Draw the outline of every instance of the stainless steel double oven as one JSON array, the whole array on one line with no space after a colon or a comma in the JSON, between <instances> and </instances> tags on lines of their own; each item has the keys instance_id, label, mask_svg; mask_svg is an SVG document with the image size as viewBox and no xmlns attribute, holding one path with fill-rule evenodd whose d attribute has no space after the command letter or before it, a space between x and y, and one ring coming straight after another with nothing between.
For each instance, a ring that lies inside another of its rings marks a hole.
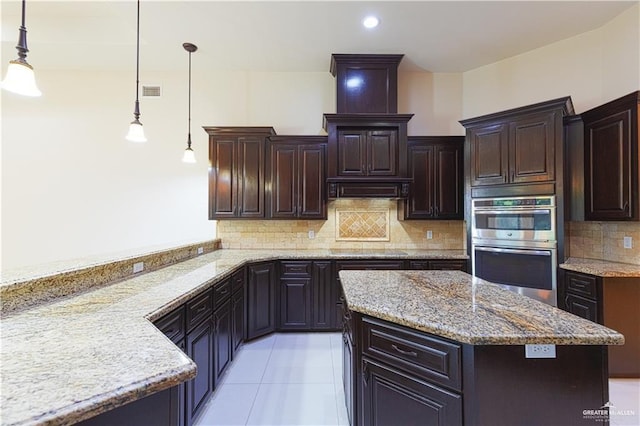
<instances>
[{"instance_id":1,"label":"stainless steel double oven","mask_svg":"<svg viewBox=\"0 0 640 426\"><path fill-rule=\"evenodd\" d=\"M472 270L474 276L502 285L508 289L557 307L557 284L556 280L557 256L557 237L555 196L520 197L481 199L473 199L471 216Z\"/></svg>"}]
</instances>

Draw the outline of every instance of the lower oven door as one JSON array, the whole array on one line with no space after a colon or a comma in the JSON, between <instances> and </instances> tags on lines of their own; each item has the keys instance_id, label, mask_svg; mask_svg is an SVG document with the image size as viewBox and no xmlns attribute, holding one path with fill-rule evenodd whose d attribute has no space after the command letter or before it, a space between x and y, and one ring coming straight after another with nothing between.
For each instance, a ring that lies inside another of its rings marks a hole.
<instances>
[{"instance_id":1,"label":"lower oven door","mask_svg":"<svg viewBox=\"0 0 640 426\"><path fill-rule=\"evenodd\" d=\"M472 262L473 275L483 279L500 285L512 291L544 302L557 307L556 284L556 271L557 261L555 248L522 248L500 247L481 245L473 245L472 249L473 253Z\"/></svg>"}]
</instances>

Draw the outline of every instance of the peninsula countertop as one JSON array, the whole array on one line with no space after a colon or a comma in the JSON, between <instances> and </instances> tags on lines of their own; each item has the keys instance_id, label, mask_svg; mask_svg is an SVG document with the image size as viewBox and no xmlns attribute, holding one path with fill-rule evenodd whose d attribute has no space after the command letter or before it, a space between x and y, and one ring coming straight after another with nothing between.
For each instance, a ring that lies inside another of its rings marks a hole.
<instances>
[{"instance_id":1,"label":"peninsula countertop","mask_svg":"<svg viewBox=\"0 0 640 426\"><path fill-rule=\"evenodd\" d=\"M151 323L249 262L288 259L392 258L405 259L467 259L463 250L433 251L414 250L390 251L355 250L336 252L328 250L228 250L223 249L96 289L80 288L77 295L47 301L37 306L3 315L0 327L2 342L0 346L0 375L2 382L1 403L2 425L61 424L73 423L186 381L195 375L195 364ZM29 281L13 275L4 285L19 286ZM43 273L34 272L29 275L32 279L43 277ZM21 291L15 291L15 297L20 297ZM55 276L55 271L47 271L49 275ZM49 285L55 285L55 278Z\"/></svg>"},{"instance_id":2,"label":"peninsula countertop","mask_svg":"<svg viewBox=\"0 0 640 426\"><path fill-rule=\"evenodd\" d=\"M578 345L620 345L624 343L624 336L613 330L563 311L554 307L504 289L499 286L459 271L340 271L340 279L345 295L347 306L351 310L463 343L474 345L513 345L536 344Z\"/></svg>"},{"instance_id":3,"label":"peninsula countertop","mask_svg":"<svg viewBox=\"0 0 640 426\"><path fill-rule=\"evenodd\" d=\"M640 278L640 265L585 258L579 258L571 257L558 266L563 269L588 274L605 278L624 278L628 277L635 278Z\"/></svg>"}]
</instances>

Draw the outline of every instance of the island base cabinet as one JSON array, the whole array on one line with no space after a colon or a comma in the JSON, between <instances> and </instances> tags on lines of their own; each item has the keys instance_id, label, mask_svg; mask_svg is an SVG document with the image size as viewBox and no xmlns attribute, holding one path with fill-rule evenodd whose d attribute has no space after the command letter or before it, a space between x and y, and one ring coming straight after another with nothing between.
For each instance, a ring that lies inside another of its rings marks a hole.
<instances>
[{"instance_id":1,"label":"island base cabinet","mask_svg":"<svg viewBox=\"0 0 640 426\"><path fill-rule=\"evenodd\" d=\"M525 347L521 345L477 346L463 345L463 388L465 425L511 425L528 426L551 425L583 425L608 424L608 415L589 414L589 410L600 410L608 401L607 347L584 345L556 345L556 358L525 359Z\"/></svg>"},{"instance_id":2,"label":"island base cabinet","mask_svg":"<svg viewBox=\"0 0 640 426\"><path fill-rule=\"evenodd\" d=\"M462 397L458 394L447 391L378 362L363 357L362 364L362 425L371 426L417 425L451 426L462 425Z\"/></svg>"},{"instance_id":3,"label":"island base cabinet","mask_svg":"<svg viewBox=\"0 0 640 426\"><path fill-rule=\"evenodd\" d=\"M179 394L182 390L180 386L176 386L153 394L141 399L98 415L89 419L77 423L77 425L84 426L136 426L143 425L166 426L174 426L180 424L179 419Z\"/></svg>"}]
</instances>

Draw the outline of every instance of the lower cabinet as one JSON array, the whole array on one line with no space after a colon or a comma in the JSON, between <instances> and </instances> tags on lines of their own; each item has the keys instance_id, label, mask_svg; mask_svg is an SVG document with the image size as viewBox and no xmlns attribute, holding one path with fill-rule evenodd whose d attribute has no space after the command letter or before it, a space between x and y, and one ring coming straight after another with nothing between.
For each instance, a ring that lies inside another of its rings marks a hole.
<instances>
[{"instance_id":1,"label":"lower cabinet","mask_svg":"<svg viewBox=\"0 0 640 426\"><path fill-rule=\"evenodd\" d=\"M186 335L186 354L196 363L198 371L196 377L186 383L186 424L191 425L194 419L205 405L214 389L214 332L214 327L211 319L207 319Z\"/></svg>"},{"instance_id":2,"label":"lower cabinet","mask_svg":"<svg viewBox=\"0 0 640 426\"><path fill-rule=\"evenodd\" d=\"M247 268L247 317L247 331L246 338L250 340L276 331L276 294L277 290L276 281L276 262L263 262L250 265Z\"/></svg>"},{"instance_id":3,"label":"lower cabinet","mask_svg":"<svg viewBox=\"0 0 640 426\"><path fill-rule=\"evenodd\" d=\"M640 378L640 322L628 320L637 317L638 304L640 300L640 278L626 277L601 277L568 270L560 269L558 287L558 307L581 317L608 327L622 333L625 337L625 345L608 346L608 365L609 377L622 378Z\"/></svg>"},{"instance_id":4,"label":"lower cabinet","mask_svg":"<svg viewBox=\"0 0 640 426\"><path fill-rule=\"evenodd\" d=\"M231 330L231 346L232 360L236 354L245 339L245 327L246 323L245 318L246 313L245 308L245 295L246 283L244 269L242 269L240 273L235 273L232 277L233 287L233 291L231 299L231 319L232 323Z\"/></svg>"},{"instance_id":5,"label":"lower cabinet","mask_svg":"<svg viewBox=\"0 0 640 426\"><path fill-rule=\"evenodd\" d=\"M468 260L446 259L441 260L408 260L408 269L415 270L458 270L466 272Z\"/></svg>"},{"instance_id":6,"label":"lower cabinet","mask_svg":"<svg viewBox=\"0 0 640 426\"><path fill-rule=\"evenodd\" d=\"M334 320L334 311L332 277L332 267L331 261L280 261L280 307L279 330L330 330L338 327Z\"/></svg>"},{"instance_id":7,"label":"lower cabinet","mask_svg":"<svg viewBox=\"0 0 640 426\"><path fill-rule=\"evenodd\" d=\"M214 332L214 384L217 384L222 375L231 362L232 356L232 325L231 298L227 298L214 312L213 316Z\"/></svg>"},{"instance_id":8,"label":"lower cabinet","mask_svg":"<svg viewBox=\"0 0 640 426\"><path fill-rule=\"evenodd\" d=\"M462 399L461 395L441 389L426 381L418 379L399 370L365 357L362 361L362 425L428 425L449 426L462 425Z\"/></svg>"}]
</instances>

